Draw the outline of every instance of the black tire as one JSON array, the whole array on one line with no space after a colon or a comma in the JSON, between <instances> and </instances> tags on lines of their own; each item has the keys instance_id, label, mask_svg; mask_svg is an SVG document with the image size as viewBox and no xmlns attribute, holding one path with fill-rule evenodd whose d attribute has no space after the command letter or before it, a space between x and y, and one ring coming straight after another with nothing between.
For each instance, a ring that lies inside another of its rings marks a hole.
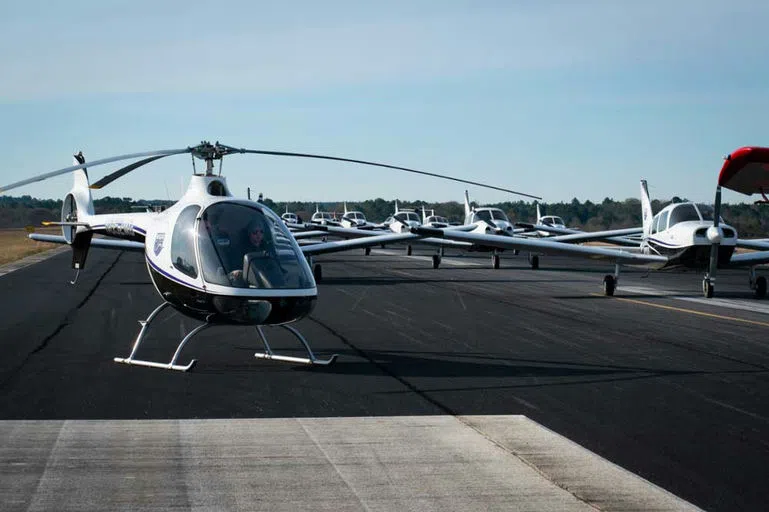
<instances>
[{"instance_id":1,"label":"black tire","mask_svg":"<svg viewBox=\"0 0 769 512\"><path fill-rule=\"evenodd\" d=\"M499 269L500 265L500 257L498 254L494 254L493 256L492 254L492 265L494 269Z\"/></svg>"},{"instance_id":2,"label":"black tire","mask_svg":"<svg viewBox=\"0 0 769 512\"><path fill-rule=\"evenodd\" d=\"M440 265L441 261L441 256L436 254L432 256L432 263L433 269L438 269Z\"/></svg>"},{"instance_id":3,"label":"black tire","mask_svg":"<svg viewBox=\"0 0 769 512\"><path fill-rule=\"evenodd\" d=\"M368 256L369 256L371 252L371 248L370 247L366 247L365 250L365 255Z\"/></svg>"},{"instance_id":4,"label":"black tire","mask_svg":"<svg viewBox=\"0 0 769 512\"><path fill-rule=\"evenodd\" d=\"M708 280L704 278L702 286L703 292L703 296L706 298L712 298L714 295L714 284Z\"/></svg>"},{"instance_id":5,"label":"black tire","mask_svg":"<svg viewBox=\"0 0 769 512\"><path fill-rule=\"evenodd\" d=\"M412 247L413 246L409 245L407 247L407 256L411 256L412 254Z\"/></svg>"},{"instance_id":6,"label":"black tire","mask_svg":"<svg viewBox=\"0 0 769 512\"><path fill-rule=\"evenodd\" d=\"M765 298L767 290L767 279L763 276L759 276L756 280L754 294L755 299L761 299Z\"/></svg>"},{"instance_id":7,"label":"black tire","mask_svg":"<svg viewBox=\"0 0 769 512\"><path fill-rule=\"evenodd\" d=\"M321 264L315 264L313 268L313 275L316 282L317 283L321 282L322 280L322 268Z\"/></svg>"},{"instance_id":8,"label":"black tire","mask_svg":"<svg viewBox=\"0 0 769 512\"><path fill-rule=\"evenodd\" d=\"M610 275L606 275L603 280L603 285L604 295L609 296L613 296L615 291L616 283L614 276Z\"/></svg>"},{"instance_id":9,"label":"black tire","mask_svg":"<svg viewBox=\"0 0 769 512\"><path fill-rule=\"evenodd\" d=\"M539 255L535 255L530 257L530 262L532 271L533 270L537 270L539 267Z\"/></svg>"}]
</instances>

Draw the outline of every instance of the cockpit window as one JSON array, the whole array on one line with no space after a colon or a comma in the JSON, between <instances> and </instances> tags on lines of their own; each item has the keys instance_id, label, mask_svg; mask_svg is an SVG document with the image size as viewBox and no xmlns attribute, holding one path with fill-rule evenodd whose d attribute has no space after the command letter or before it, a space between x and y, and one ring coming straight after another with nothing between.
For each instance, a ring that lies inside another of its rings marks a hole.
<instances>
[{"instance_id":1,"label":"cockpit window","mask_svg":"<svg viewBox=\"0 0 769 512\"><path fill-rule=\"evenodd\" d=\"M480 210L476 212L476 217L480 220L488 222L492 222L492 217L490 211L488 210Z\"/></svg>"},{"instance_id":2,"label":"cockpit window","mask_svg":"<svg viewBox=\"0 0 769 512\"><path fill-rule=\"evenodd\" d=\"M191 277L196 278L198 274L194 246L195 241L194 232L194 224L198 214L200 207L196 205L192 205L187 207L182 211L177 219L172 236L171 247L171 256L174 267L186 275Z\"/></svg>"},{"instance_id":3,"label":"cockpit window","mask_svg":"<svg viewBox=\"0 0 769 512\"><path fill-rule=\"evenodd\" d=\"M283 222L275 215L252 206L224 202L212 205L203 212L198 229L198 242L203 278L207 283L243 288L300 289L311 287L312 280L307 266L303 264L303 256L295 245Z\"/></svg>"},{"instance_id":4,"label":"cockpit window","mask_svg":"<svg viewBox=\"0 0 769 512\"><path fill-rule=\"evenodd\" d=\"M509 221L506 215L502 210L497 209L493 209L489 211L491 211L492 217L495 220Z\"/></svg>"},{"instance_id":5,"label":"cockpit window","mask_svg":"<svg viewBox=\"0 0 769 512\"><path fill-rule=\"evenodd\" d=\"M700 218L696 209L692 203L682 203L675 206L670 212L669 227L681 222L688 221L699 221Z\"/></svg>"},{"instance_id":6,"label":"cockpit window","mask_svg":"<svg viewBox=\"0 0 769 512\"><path fill-rule=\"evenodd\" d=\"M709 221L714 221L714 208L708 205L701 204L696 206L702 216L702 220ZM723 217L719 217L720 223L724 223Z\"/></svg>"}]
</instances>

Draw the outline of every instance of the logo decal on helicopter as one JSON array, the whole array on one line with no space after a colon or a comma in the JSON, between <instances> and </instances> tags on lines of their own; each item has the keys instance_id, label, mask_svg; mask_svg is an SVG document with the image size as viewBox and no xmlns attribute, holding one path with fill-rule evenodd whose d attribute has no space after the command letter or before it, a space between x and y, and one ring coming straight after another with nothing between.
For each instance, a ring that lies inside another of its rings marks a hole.
<instances>
[{"instance_id":1,"label":"logo decal on helicopter","mask_svg":"<svg viewBox=\"0 0 769 512\"><path fill-rule=\"evenodd\" d=\"M132 224L128 223L107 223L105 226L105 230L108 234L116 236L130 236L134 234L134 230Z\"/></svg>"},{"instance_id":2,"label":"logo decal on helicopter","mask_svg":"<svg viewBox=\"0 0 769 512\"><path fill-rule=\"evenodd\" d=\"M154 243L154 248L153 248L155 256L158 256L161 251L162 251L164 239L165 237L165 233L158 233L156 236Z\"/></svg>"}]
</instances>

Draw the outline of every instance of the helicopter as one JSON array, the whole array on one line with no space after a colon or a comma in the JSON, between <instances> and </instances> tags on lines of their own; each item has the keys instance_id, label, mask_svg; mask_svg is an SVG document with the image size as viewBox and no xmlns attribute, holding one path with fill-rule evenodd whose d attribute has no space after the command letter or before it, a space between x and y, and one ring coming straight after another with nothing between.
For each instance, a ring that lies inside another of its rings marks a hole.
<instances>
[{"instance_id":1,"label":"helicopter","mask_svg":"<svg viewBox=\"0 0 769 512\"><path fill-rule=\"evenodd\" d=\"M316 255L424 238L411 232L382 234L372 237L320 243L301 247L283 220L263 203L233 196L221 171L224 157L233 154L252 154L323 159L387 168L469 183L514 192L506 189L423 171L374 162L322 155L246 149L203 141L198 145L185 148L134 153L87 162L81 151L74 156L74 165L17 182L0 188L0 193L62 174L73 173L73 187L63 201L60 221L43 224L61 227L62 235L30 234L32 240L70 245L72 249L72 268L76 271L73 285L85 265L90 247L141 252L144 256L151 280L162 301L140 324L141 328L128 356L113 358L118 363L188 372L195 364L195 359L186 364L177 363L184 347L197 333L216 325L255 326L265 351L255 353L255 358L310 365L329 365L335 362L337 353L324 360L316 357L306 339L290 324L304 318L313 310L318 294L316 282L322 279L322 266L312 260ZM191 154L193 171L188 188L180 200L163 211L95 214L91 190L100 189L142 166L162 158L180 154ZM137 353L153 321L167 306L203 323L184 336L168 363L139 359ZM308 357L296 357L275 353L269 344L262 326L278 326L286 329L299 340ZM87 168L120 161L140 159L91 184ZM197 158L205 163L205 168L199 173L194 162Z\"/></svg>"}]
</instances>

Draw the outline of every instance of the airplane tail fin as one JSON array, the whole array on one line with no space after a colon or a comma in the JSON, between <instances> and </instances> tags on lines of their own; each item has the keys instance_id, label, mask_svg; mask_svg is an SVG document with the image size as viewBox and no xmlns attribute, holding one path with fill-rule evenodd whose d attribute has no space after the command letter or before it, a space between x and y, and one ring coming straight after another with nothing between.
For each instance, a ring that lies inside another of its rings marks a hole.
<instances>
[{"instance_id":1,"label":"airplane tail fin","mask_svg":"<svg viewBox=\"0 0 769 512\"><path fill-rule=\"evenodd\" d=\"M465 217L467 218L470 216L471 212L471 208L468 191L466 190L465 189L465 194L464 199L465 197L464 203Z\"/></svg>"},{"instance_id":2,"label":"airplane tail fin","mask_svg":"<svg viewBox=\"0 0 769 512\"><path fill-rule=\"evenodd\" d=\"M422 208L422 222L423 224L426 223L426 219L427 217L426 212L426 208L425 210L424 203L421 208Z\"/></svg>"},{"instance_id":3,"label":"airplane tail fin","mask_svg":"<svg viewBox=\"0 0 769 512\"><path fill-rule=\"evenodd\" d=\"M536 207L536 224L540 224L542 215L541 214L540 206L539 202L535 201Z\"/></svg>"},{"instance_id":4,"label":"airplane tail fin","mask_svg":"<svg viewBox=\"0 0 769 512\"><path fill-rule=\"evenodd\" d=\"M648 191L647 181L642 179L640 183L641 195L641 204L642 210L643 230L644 236L650 235L652 226L653 212Z\"/></svg>"},{"instance_id":5,"label":"airplane tail fin","mask_svg":"<svg viewBox=\"0 0 769 512\"><path fill-rule=\"evenodd\" d=\"M395 201L395 212L396 214L399 210L399 206L397 198Z\"/></svg>"}]
</instances>

